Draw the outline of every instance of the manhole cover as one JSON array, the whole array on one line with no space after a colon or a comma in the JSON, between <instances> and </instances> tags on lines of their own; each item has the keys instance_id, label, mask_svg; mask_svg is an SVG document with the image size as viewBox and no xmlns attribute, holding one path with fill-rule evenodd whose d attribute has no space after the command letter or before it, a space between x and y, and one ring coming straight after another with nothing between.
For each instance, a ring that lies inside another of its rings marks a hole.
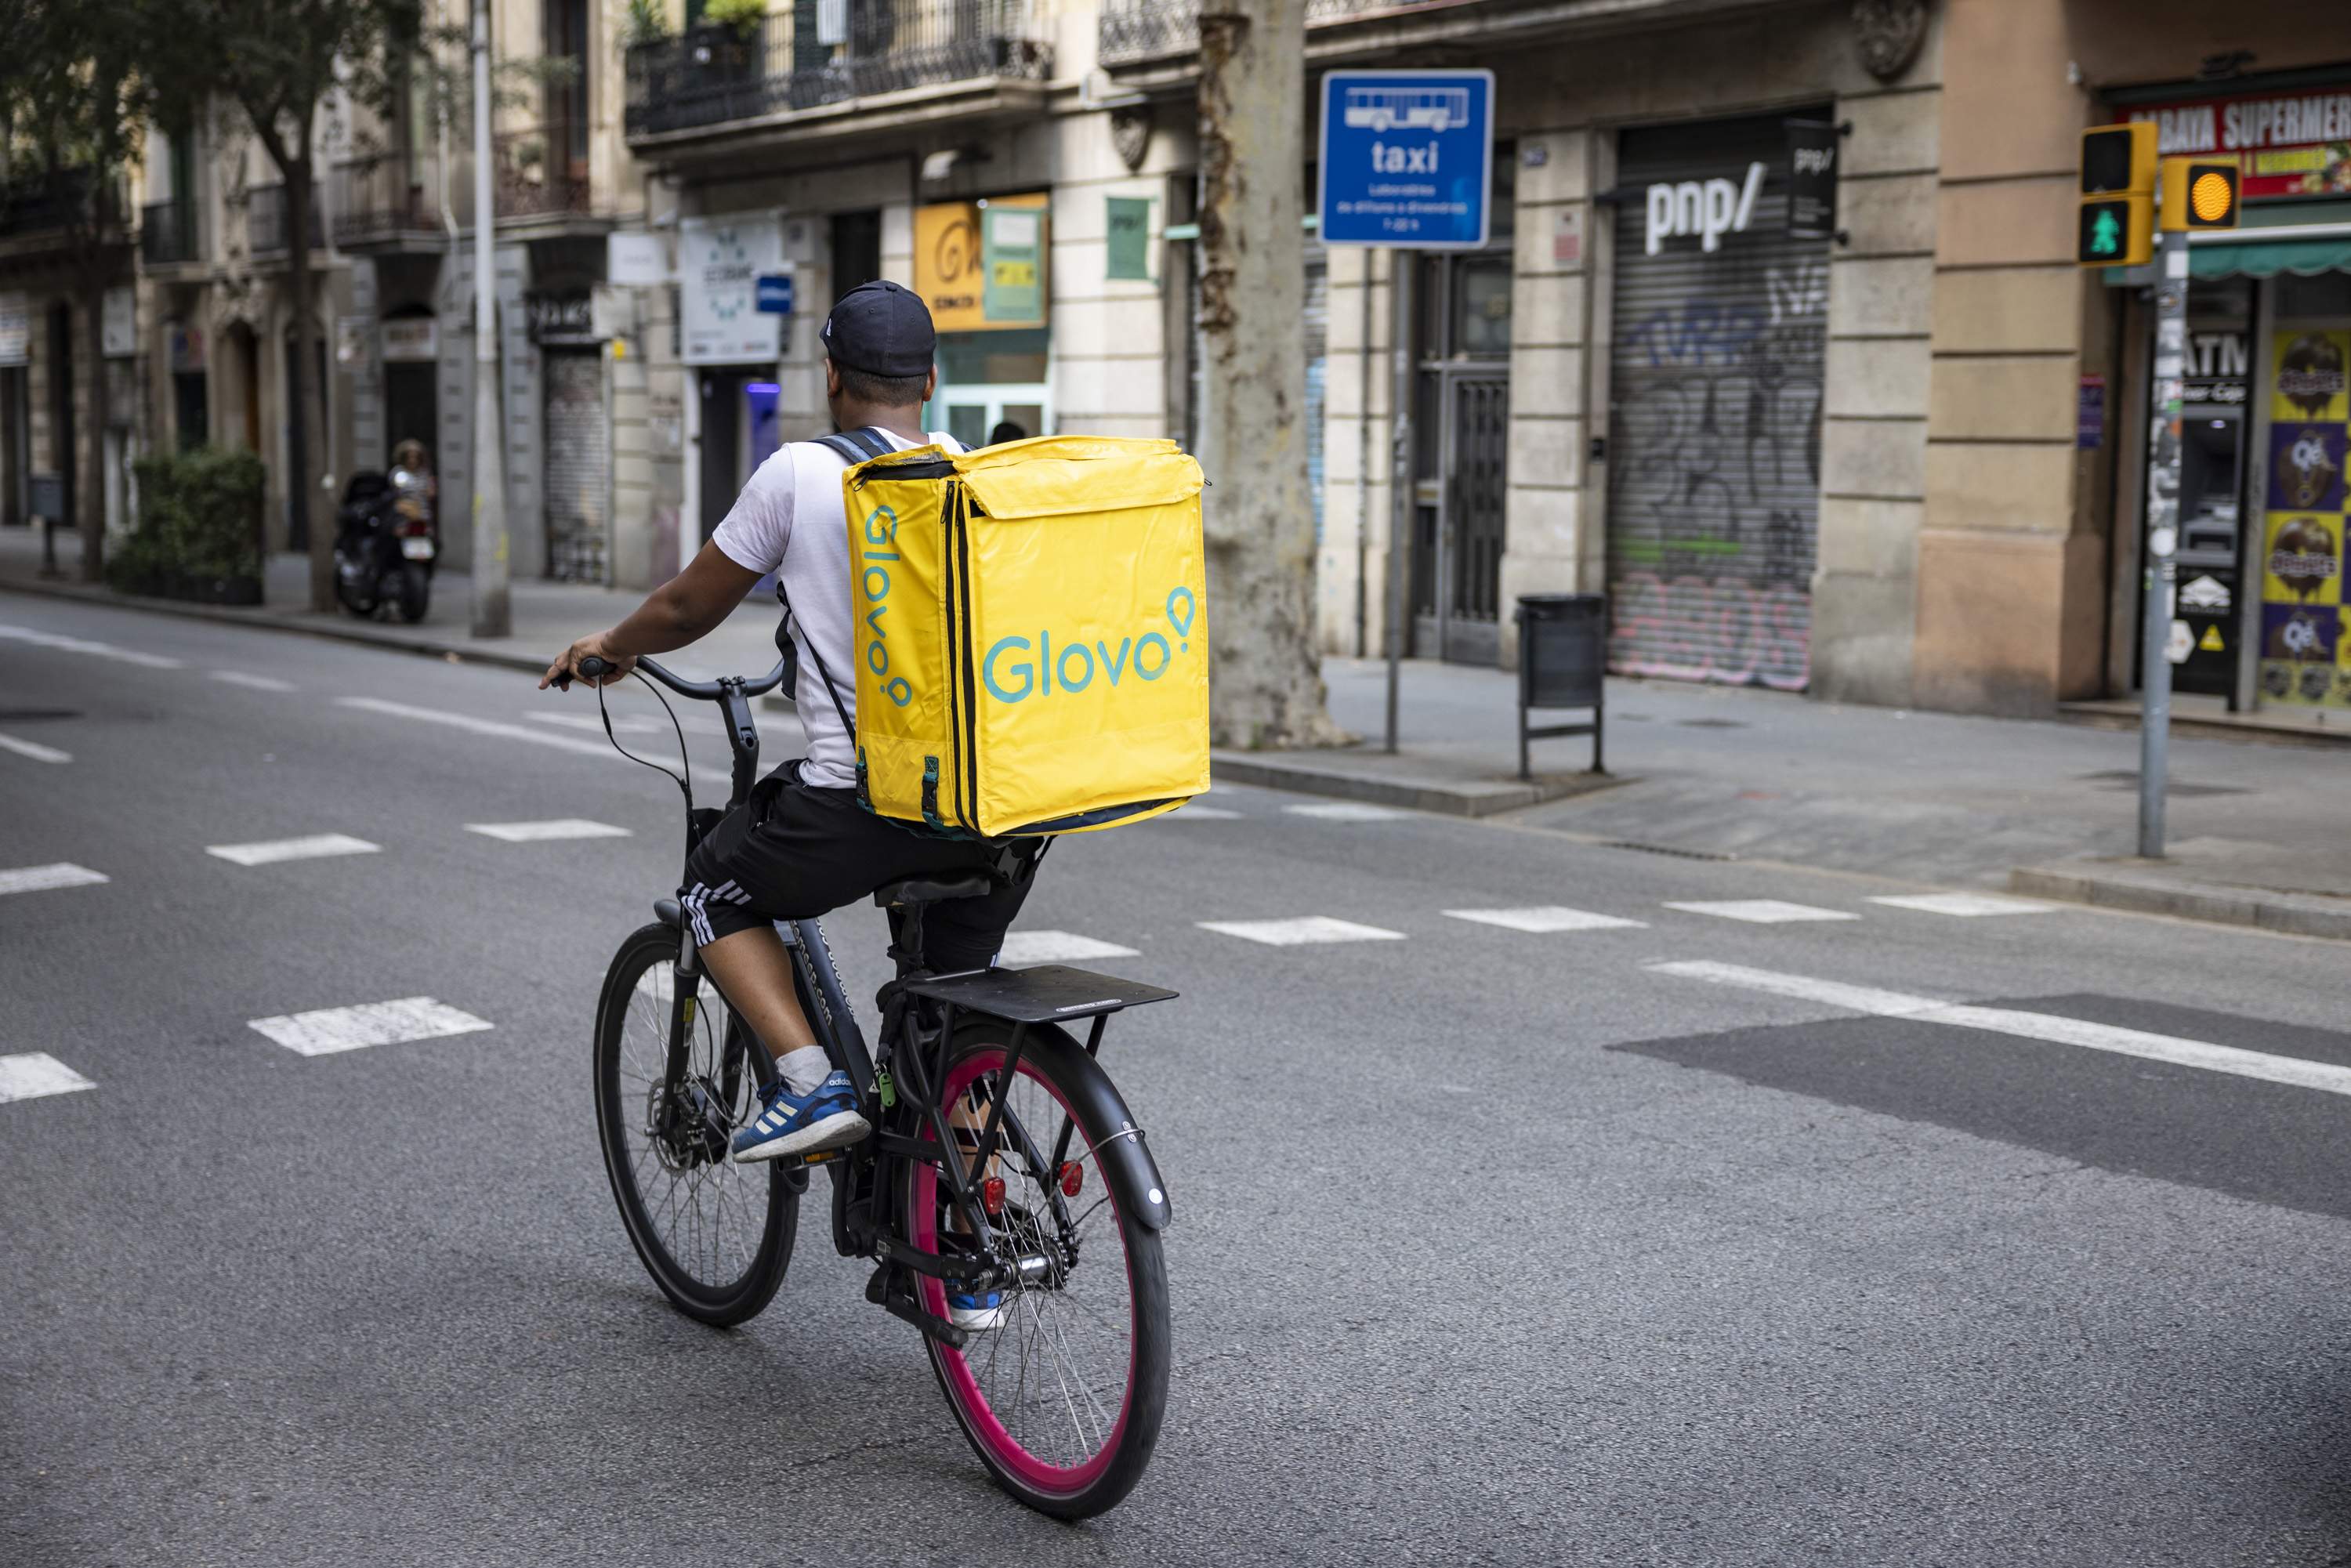
<instances>
[{"instance_id":1,"label":"manhole cover","mask_svg":"<svg viewBox=\"0 0 2351 1568\"><path fill-rule=\"evenodd\" d=\"M68 719L82 716L81 711L63 708L0 708L0 722L21 722L39 720Z\"/></svg>"}]
</instances>

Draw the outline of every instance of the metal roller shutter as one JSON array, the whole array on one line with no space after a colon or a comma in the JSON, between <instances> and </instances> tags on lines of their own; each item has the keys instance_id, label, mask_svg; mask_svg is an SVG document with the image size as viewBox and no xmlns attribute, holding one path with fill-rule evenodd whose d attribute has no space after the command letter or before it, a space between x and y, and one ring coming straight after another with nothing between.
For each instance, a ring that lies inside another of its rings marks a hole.
<instances>
[{"instance_id":1,"label":"metal roller shutter","mask_svg":"<svg viewBox=\"0 0 2351 1568\"><path fill-rule=\"evenodd\" d=\"M1824 118L1823 110L1623 132L1613 321L1607 563L1611 599L1610 669L1624 673L1802 689L1807 685L1811 580L1816 558L1828 270L1827 242L1788 237L1785 118ZM1721 180L1743 191L1750 162L1765 171L1743 230L1719 233L1712 253L1697 232L1662 234L1656 255L1647 253L1648 187Z\"/></svg>"},{"instance_id":2,"label":"metal roller shutter","mask_svg":"<svg viewBox=\"0 0 2351 1568\"><path fill-rule=\"evenodd\" d=\"M546 396L546 497L549 575L567 581L602 582L607 581L608 494L610 473L610 423L604 404L602 362L593 350L586 352L548 351L544 357Z\"/></svg>"}]
</instances>

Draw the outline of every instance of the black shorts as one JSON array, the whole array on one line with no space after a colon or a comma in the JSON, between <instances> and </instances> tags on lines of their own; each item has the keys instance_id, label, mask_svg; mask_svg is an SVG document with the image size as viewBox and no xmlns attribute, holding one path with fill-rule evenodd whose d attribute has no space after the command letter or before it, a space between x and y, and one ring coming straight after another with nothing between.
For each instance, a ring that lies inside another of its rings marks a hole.
<instances>
[{"instance_id":1,"label":"black shorts","mask_svg":"<svg viewBox=\"0 0 2351 1568\"><path fill-rule=\"evenodd\" d=\"M803 786L790 764L756 784L747 801L721 819L690 855L680 897L698 945L778 921L814 918L867 897L885 883L903 879L992 871L1003 854L998 845L926 835L863 810L850 790ZM986 897L945 902L929 907L924 925L926 967L940 973L983 967L996 956L1028 890L1028 865L1021 875Z\"/></svg>"}]
</instances>

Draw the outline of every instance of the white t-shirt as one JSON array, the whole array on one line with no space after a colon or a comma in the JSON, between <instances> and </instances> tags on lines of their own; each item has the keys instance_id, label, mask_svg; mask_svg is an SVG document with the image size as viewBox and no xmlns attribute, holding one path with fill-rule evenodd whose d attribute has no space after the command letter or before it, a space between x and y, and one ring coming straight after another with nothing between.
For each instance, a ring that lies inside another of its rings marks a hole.
<instances>
[{"instance_id":1,"label":"white t-shirt","mask_svg":"<svg viewBox=\"0 0 2351 1568\"><path fill-rule=\"evenodd\" d=\"M849 465L831 448L811 441L785 444L762 463L713 536L713 542L734 562L760 574L777 571L790 604L799 665L794 698L809 747L800 780L811 787L850 789L855 784L853 740L841 720L843 709L853 725L856 699L846 515L840 477ZM927 440L955 453L964 450L951 436L934 432ZM920 444L881 431L896 451ZM834 684L829 695L819 661Z\"/></svg>"}]
</instances>

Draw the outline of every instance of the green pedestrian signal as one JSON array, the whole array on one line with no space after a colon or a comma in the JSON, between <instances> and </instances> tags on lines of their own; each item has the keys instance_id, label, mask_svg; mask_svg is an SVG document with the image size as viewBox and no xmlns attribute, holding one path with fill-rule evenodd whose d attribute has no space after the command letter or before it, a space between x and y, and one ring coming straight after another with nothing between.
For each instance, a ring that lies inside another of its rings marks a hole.
<instances>
[{"instance_id":1,"label":"green pedestrian signal","mask_svg":"<svg viewBox=\"0 0 2351 1568\"><path fill-rule=\"evenodd\" d=\"M2093 267L2141 266L2152 256L2152 200L2147 195L2126 195L2086 197L2080 201L2076 256L2079 265Z\"/></svg>"}]
</instances>

